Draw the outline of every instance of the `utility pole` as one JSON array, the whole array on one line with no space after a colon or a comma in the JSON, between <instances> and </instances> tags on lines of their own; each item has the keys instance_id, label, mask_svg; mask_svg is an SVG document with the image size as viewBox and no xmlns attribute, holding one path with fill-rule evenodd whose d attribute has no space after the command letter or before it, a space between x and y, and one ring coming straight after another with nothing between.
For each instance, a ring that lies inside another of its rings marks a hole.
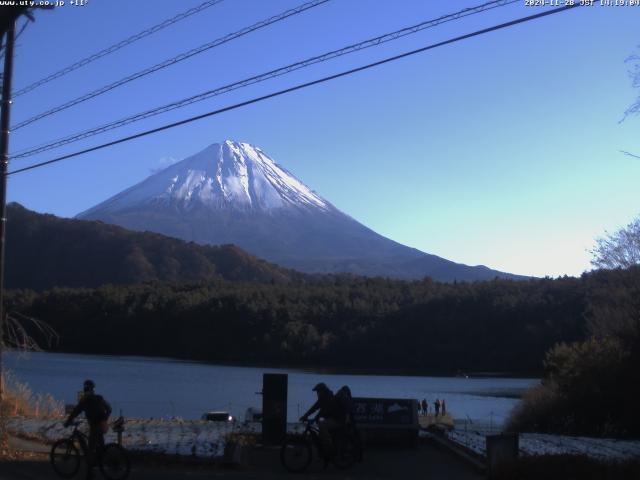
<instances>
[{"instance_id":1,"label":"utility pole","mask_svg":"<svg viewBox=\"0 0 640 480\"><path fill-rule=\"evenodd\" d=\"M3 403L4 395L3 366L2 362L5 314L4 301L5 236L6 232L6 194L9 153L9 139L11 96L11 90L15 33L15 25L18 14L10 22L4 32L6 36L5 42L4 65L0 119L0 409ZM0 418L0 449L4 447L7 440L4 418Z\"/></svg>"}]
</instances>

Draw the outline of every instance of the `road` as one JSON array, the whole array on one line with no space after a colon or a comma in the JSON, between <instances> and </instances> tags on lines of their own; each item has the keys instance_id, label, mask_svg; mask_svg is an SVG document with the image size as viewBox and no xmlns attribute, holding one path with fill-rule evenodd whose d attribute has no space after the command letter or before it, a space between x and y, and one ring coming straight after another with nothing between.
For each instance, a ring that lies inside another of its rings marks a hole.
<instances>
[{"instance_id":1,"label":"road","mask_svg":"<svg viewBox=\"0 0 640 480\"><path fill-rule=\"evenodd\" d=\"M315 479L369 479L373 480L393 479L468 480L479 480L484 478L452 455L433 446L426 444L410 449L379 449L367 450L364 462L346 471L337 470L331 466L325 471L320 462L314 462L306 474L297 476L285 472L280 464L278 449L256 449L249 457L250 466L236 469L214 465L161 465L157 466L133 464L131 480L196 480L205 478L219 480L225 479L234 480L276 480L300 477ZM0 461L0 480L52 480L58 478L51 469L46 454L41 454L37 459L18 461ZM21 444L23 449L30 445ZM96 478L101 478L99 473Z\"/></svg>"}]
</instances>

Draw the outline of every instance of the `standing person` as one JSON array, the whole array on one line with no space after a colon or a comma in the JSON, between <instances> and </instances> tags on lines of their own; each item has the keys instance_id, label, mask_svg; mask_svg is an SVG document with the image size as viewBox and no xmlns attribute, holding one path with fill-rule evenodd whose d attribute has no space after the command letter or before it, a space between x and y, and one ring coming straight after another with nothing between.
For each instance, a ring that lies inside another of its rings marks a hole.
<instances>
[{"instance_id":1,"label":"standing person","mask_svg":"<svg viewBox=\"0 0 640 480\"><path fill-rule=\"evenodd\" d=\"M96 447L104 445L104 435L107 429L107 422L112 410L110 405L102 396L95 393L95 383L89 379L84 382L82 396L64 424L65 427L69 427L74 419L83 412L89 425L87 461L88 466L87 471L87 480L94 477L92 468L95 464Z\"/></svg>"},{"instance_id":2,"label":"standing person","mask_svg":"<svg viewBox=\"0 0 640 480\"><path fill-rule=\"evenodd\" d=\"M440 408L441 405L439 400L437 398L434 403L435 413L436 418L439 414Z\"/></svg>"},{"instance_id":3,"label":"standing person","mask_svg":"<svg viewBox=\"0 0 640 480\"><path fill-rule=\"evenodd\" d=\"M422 402L422 410L424 415L426 416L428 413L428 405L426 399L423 399Z\"/></svg>"},{"instance_id":4,"label":"standing person","mask_svg":"<svg viewBox=\"0 0 640 480\"><path fill-rule=\"evenodd\" d=\"M441 407L442 415L445 416L446 414L446 406L445 401L443 398L441 401Z\"/></svg>"}]
</instances>

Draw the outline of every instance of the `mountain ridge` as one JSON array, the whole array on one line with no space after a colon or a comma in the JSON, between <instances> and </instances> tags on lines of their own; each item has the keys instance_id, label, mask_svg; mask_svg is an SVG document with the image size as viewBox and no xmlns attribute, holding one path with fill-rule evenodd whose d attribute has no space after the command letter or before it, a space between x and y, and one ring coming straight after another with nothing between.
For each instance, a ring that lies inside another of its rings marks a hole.
<instances>
[{"instance_id":1,"label":"mountain ridge","mask_svg":"<svg viewBox=\"0 0 640 480\"><path fill-rule=\"evenodd\" d=\"M522 279L526 277L498 271L482 266L466 266L401 244L379 234L342 212L258 148L249 144L227 141L212 145L79 214L76 218L103 221L139 231L152 231L202 244L235 244L254 255L279 265L308 273L351 273L368 276L385 276L401 279L420 279L426 276L442 281L490 280L496 277Z\"/></svg>"}]
</instances>

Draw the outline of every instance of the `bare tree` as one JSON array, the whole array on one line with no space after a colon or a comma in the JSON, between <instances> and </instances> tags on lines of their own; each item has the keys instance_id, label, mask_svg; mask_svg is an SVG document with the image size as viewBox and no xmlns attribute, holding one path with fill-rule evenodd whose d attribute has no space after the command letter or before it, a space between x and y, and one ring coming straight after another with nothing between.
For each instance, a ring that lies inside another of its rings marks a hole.
<instances>
[{"instance_id":1,"label":"bare tree","mask_svg":"<svg viewBox=\"0 0 640 480\"><path fill-rule=\"evenodd\" d=\"M638 46L638 51L629 56L625 61L629 66L628 72L632 82L632 86L637 89L640 89L640 46ZM630 105L624 113L622 121L631 115L637 115L640 111L640 93L635 101L635 102Z\"/></svg>"},{"instance_id":2,"label":"bare tree","mask_svg":"<svg viewBox=\"0 0 640 480\"><path fill-rule=\"evenodd\" d=\"M590 263L596 268L606 268L610 269L619 268L628 268L635 265L640 265L640 215L628 225L611 234L606 231L604 236L596 239L596 245L591 251L593 258Z\"/></svg>"},{"instance_id":3,"label":"bare tree","mask_svg":"<svg viewBox=\"0 0 640 480\"><path fill-rule=\"evenodd\" d=\"M59 337L56 331L48 324L40 320L27 316L16 311L7 313L5 325L5 338L2 346L23 351L43 351L42 341L49 347L58 341Z\"/></svg>"}]
</instances>

